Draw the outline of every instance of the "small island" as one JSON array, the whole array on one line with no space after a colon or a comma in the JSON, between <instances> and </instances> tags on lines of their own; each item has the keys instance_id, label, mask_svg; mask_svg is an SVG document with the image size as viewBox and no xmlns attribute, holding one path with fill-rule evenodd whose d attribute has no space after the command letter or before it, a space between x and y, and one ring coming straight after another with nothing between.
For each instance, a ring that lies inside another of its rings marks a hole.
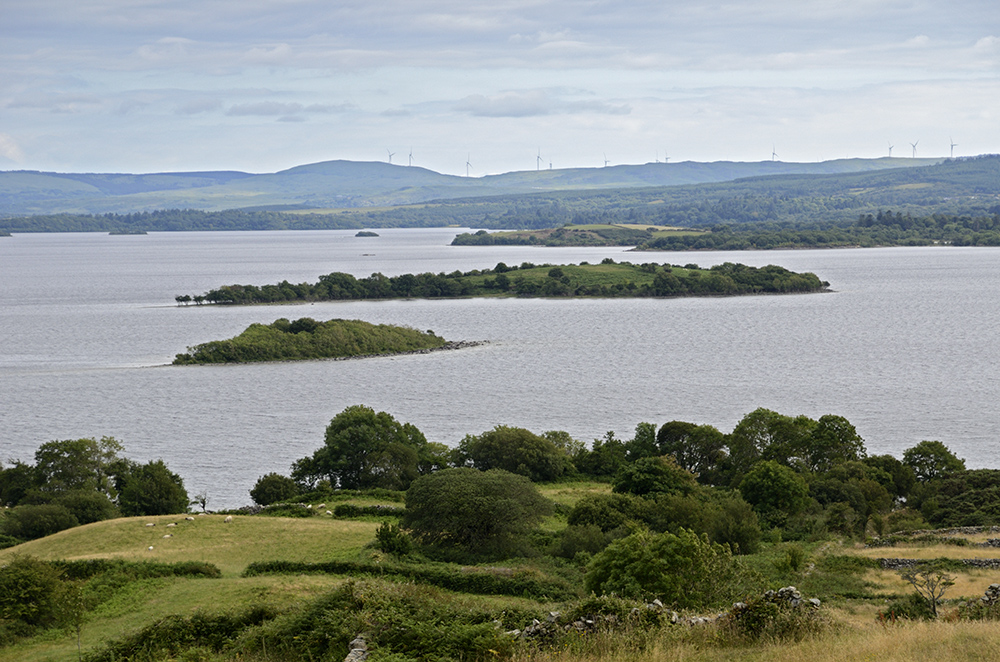
<instances>
[{"instance_id":1,"label":"small island","mask_svg":"<svg viewBox=\"0 0 1000 662\"><path fill-rule=\"evenodd\" d=\"M188 352L176 355L173 365L237 363L296 360L353 358L419 352L460 347L476 343L449 343L431 331L424 332L409 328L383 324L375 325L363 321L338 319L322 322L307 317L292 321L282 318L269 325L254 323L239 335L228 340L212 341L188 348Z\"/></svg>"},{"instance_id":2,"label":"small island","mask_svg":"<svg viewBox=\"0 0 1000 662\"><path fill-rule=\"evenodd\" d=\"M380 237L377 233L371 231L363 230L356 233L354 237Z\"/></svg>"},{"instance_id":3,"label":"small island","mask_svg":"<svg viewBox=\"0 0 1000 662\"><path fill-rule=\"evenodd\" d=\"M830 284L811 273L796 273L774 264L759 268L735 263L725 263L704 269L695 264L680 265L620 262L606 257L600 264L558 265L525 263L509 266L502 262L491 268L466 272L407 274L389 277L379 273L360 279L346 273L337 272L321 276L317 283L293 284L287 281L269 285L227 285L198 296L180 295L174 298L180 306L195 303L254 305L302 301L373 300L416 298L523 297L596 297L613 298L719 296L823 292Z\"/></svg>"},{"instance_id":4,"label":"small island","mask_svg":"<svg viewBox=\"0 0 1000 662\"><path fill-rule=\"evenodd\" d=\"M560 227L540 229L491 232L480 230L474 233L462 233L456 236L451 245L460 246L529 245L555 247L604 246L632 246L643 245L660 238L689 238L698 237L708 234L708 230L632 224L590 224L580 225L568 224Z\"/></svg>"},{"instance_id":5,"label":"small island","mask_svg":"<svg viewBox=\"0 0 1000 662\"><path fill-rule=\"evenodd\" d=\"M119 229L117 230L113 230L109 232L109 235L115 236L116 235L148 235L147 231L142 229Z\"/></svg>"}]
</instances>

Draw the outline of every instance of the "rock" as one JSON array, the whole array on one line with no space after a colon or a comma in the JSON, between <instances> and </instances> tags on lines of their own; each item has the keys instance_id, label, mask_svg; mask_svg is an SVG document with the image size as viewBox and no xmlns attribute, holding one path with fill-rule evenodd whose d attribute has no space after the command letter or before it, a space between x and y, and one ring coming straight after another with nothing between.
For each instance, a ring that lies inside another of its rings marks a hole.
<instances>
[{"instance_id":1,"label":"rock","mask_svg":"<svg viewBox=\"0 0 1000 662\"><path fill-rule=\"evenodd\" d=\"M348 654L344 659L344 662L361 662L367 659L369 653L367 649L367 645L365 639L359 635L349 643L350 650Z\"/></svg>"}]
</instances>

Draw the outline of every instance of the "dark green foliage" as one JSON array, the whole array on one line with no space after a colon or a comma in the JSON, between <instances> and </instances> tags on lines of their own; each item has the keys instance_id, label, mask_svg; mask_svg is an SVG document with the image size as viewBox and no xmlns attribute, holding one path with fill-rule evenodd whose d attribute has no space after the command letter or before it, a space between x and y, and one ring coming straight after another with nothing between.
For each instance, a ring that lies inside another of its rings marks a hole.
<instances>
[{"instance_id":1,"label":"dark green foliage","mask_svg":"<svg viewBox=\"0 0 1000 662\"><path fill-rule=\"evenodd\" d=\"M121 493L119 497L119 507L124 516L148 516L183 513L187 511L190 501L181 478L169 470L162 460L155 460L142 465L132 464L121 480Z\"/></svg>"},{"instance_id":2,"label":"dark green foliage","mask_svg":"<svg viewBox=\"0 0 1000 662\"><path fill-rule=\"evenodd\" d=\"M812 431L818 423L804 416L794 417L782 415L770 410L759 408L742 418L727 439L729 448L728 468L732 486L738 486L743 477L760 461L772 460L787 465L791 458L804 456L807 451Z\"/></svg>"},{"instance_id":3,"label":"dark green foliage","mask_svg":"<svg viewBox=\"0 0 1000 662\"><path fill-rule=\"evenodd\" d=\"M315 486L319 480L326 480L339 489L361 489L380 488L396 490L406 489L421 472L434 465L432 457L437 451L434 445L428 444L423 434L414 425L399 423L387 412L377 412L363 405L347 407L333 419L326 430L325 445L309 457L296 461L292 468L292 477L302 485Z\"/></svg>"},{"instance_id":4,"label":"dark green foliage","mask_svg":"<svg viewBox=\"0 0 1000 662\"><path fill-rule=\"evenodd\" d=\"M676 535L671 533L655 534L641 531L613 542L587 565L586 588L598 594L613 593L623 597L639 599L659 599L675 608L700 609L723 604L729 601L738 590L743 571L733 558L728 547L710 543L706 536L700 536L682 528Z\"/></svg>"},{"instance_id":5,"label":"dark green foliage","mask_svg":"<svg viewBox=\"0 0 1000 662\"><path fill-rule=\"evenodd\" d=\"M278 652L288 659L341 660L347 655L349 644L357 635L364 634L367 646L373 653L372 659L383 659L401 662L412 660L439 660L443 662L476 659L508 658L513 651L513 640L493 623L500 615L462 604L424 586L367 582L351 582L316 601L299 614L287 619L277 620L254 633L244 644L244 650Z\"/></svg>"},{"instance_id":6,"label":"dark green foliage","mask_svg":"<svg viewBox=\"0 0 1000 662\"><path fill-rule=\"evenodd\" d=\"M568 559L572 559L581 553L592 556L605 548L614 537L603 532L600 527L594 524L587 525L570 525L561 531L551 551L552 555Z\"/></svg>"},{"instance_id":7,"label":"dark green foliage","mask_svg":"<svg viewBox=\"0 0 1000 662\"><path fill-rule=\"evenodd\" d=\"M768 591L765 595L751 599L734 607L719 624L724 632L739 641L751 642L762 641L797 641L820 632L827 625L818 608L805 601L797 603L779 597L781 592Z\"/></svg>"},{"instance_id":8,"label":"dark green foliage","mask_svg":"<svg viewBox=\"0 0 1000 662\"><path fill-rule=\"evenodd\" d=\"M756 464L743 479L739 486L743 498L750 503L766 523L780 526L789 517L803 510L808 503L809 489L804 479L789 468L770 460Z\"/></svg>"},{"instance_id":9,"label":"dark green foliage","mask_svg":"<svg viewBox=\"0 0 1000 662\"><path fill-rule=\"evenodd\" d=\"M631 522L640 521L643 516L644 507L642 501L636 497L626 494L596 494L585 496L577 501L568 517L568 525L577 527L596 526L603 532L608 532L625 527Z\"/></svg>"},{"instance_id":10,"label":"dark green foliage","mask_svg":"<svg viewBox=\"0 0 1000 662\"><path fill-rule=\"evenodd\" d=\"M688 494L695 490L698 484L694 476L688 471L680 467L672 456L652 457L646 456L626 465L616 474L612 482L612 490L617 493L625 493L641 496L660 494Z\"/></svg>"},{"instance_id":11,"label":"dark green foliage","mask_svg":"<svg viewBox=\"0 0 1000 662\"><path fill-rule=\"evenodd\" d=\"M240 612L212 614L199 612L187 617L180 615L167 616L131 634L121 638L87 654L83 659L87 662L114 662L127 659L160 659L177 656L185 650L196 647L205 648L217 653L229 649L240 634L255 626L259 626L279 615L274 610L263 606L254 606Z\"/></svg>"},{"instance_id":12,"label":"dark green foliage","mask_svg":"<svg viewBox=\"0 0 1000 662\"><path fill-rule=\"evenodd\" d=\"M251 499L258 505L264 506L294 498L298 495L299 491L298 485L290 478L273 472L259 478L250 492Z\"/></svg>"},{"instance_id":13,"label":"dark green foliage","mask_svg":"<svg viewBox=\"0 0 1000 662\"><path fill-rule=\"evenodd\" d=\"M891 455L879 455L866 457L863 462L870 467L878 469L881 473L874 473L873 478L879 482L897 499L908 497L918 482L912 468Z\"/></svg>"},{"instance_id":14,"label":"dark green foliage","mask_svg":"<svg viewBox=\"0 0 1000 662\"><path fill-rule=\"evenodd\" d=\"M444 547L457 547L473 553L497 556L510 554L524 547L526 534L536 527L552 509L551 503L541 497L533 484L525 477L500 470L481 471L469 468L452 468L429 474L414 481L407 493L403 522L422 543Z\"/></svg>"},{"instance_id":15,"label":"dark green foliage","mask_svg":"<svg viewBox=\"0 0 1000 662\"><path fill-rule=\"evenodd\" d=\"M71 490L63 493L53 499L52 503L62 506L71 512L81 525L118 517L118 509L105 493L95 491L82 490Z\"/></svg>"},{"instance_id":16,"label":"dark green foliage","mask_svg":"<svg viewBox=\"0 0 1000 662\"><path fill-rule=\"evenodd\" d=\"M397 524L392 524L384 521L376 531L375 546L381 551L397 557L401 557L405 556L411 552L413 548L412 541L407 533Z\"/></svg>"},{"instance_id":17,"label":"dark green foliage","mask_svg":"<svg viewBox=\"0 0 1000 662\"><path fill-rule=\"evenodd\" d=\"M13 507L22 501L27 493L36 486L36 476L32 465L17 461L12 466L0 470L0 506Z\"/></svg>"},{"instance_id":18,"label":"dark green foliage","mask_svg":"<svg viewBox=\"0 0 1000 662\"><path fill-rule=\"evenodd\" d=\"M710 485L720 484L719 463L727 456L725 435L713 426L701 425L679 421L671 421L660 427L656 438L659 454L668 454L673 456L681 467L696 475L700 483Z\"/></svg>"},{"instance_id":19,"label":"dark green foliage","mask_svg":"<svg viewBox=\"0 0 1000 662\"><path fill-rule=\"evenodd\" d=\"M593 477L604 478L613 476L626 465L626 457L627 449L625 443L615 437L614 432L608 431L603 439L595 439L591 449L581 449L573 455L573 463L577 471L582 474Z\"/></svg>"},{"instance_id":20,"label":"dark green foliage","mask_svg":"<svg viewBox=\"0 0 1000 662\"><path fill-rule=\"evenodd\" d=\"M944 477L953 473L965 470L965 461L958 458L942 443L938 441L922 441L915 446L903 452L903 463L911 467L918 481L927 482Z\"/></svg>"},{"instance_id":21,"label":"dark green foliage","mask_svg":"<svg viewBox=\"0 0 1000 662\"><path fill-rule=\"evenodd\" d=\"M932 496L923 498L922 510L929 521L937 527L976 526L988 526L1000 524L1000 470L992 469L978 469L951 473L936 481L931 492Z\"/></svg>"},{"instance_id":22,"label":"dark green foliage","mask_svg":"<svg viewBox=\"0 0 1000 662\"><path fill-rule=\"evenodd\" d=\"M57 621L62 585L57 570L49 564L27 556L15 556L0 569L0 620L9 620L20 621L30 626L49 626Z\"/></svg>"},{"instance_id":23,"label":"dark green foliage","mask_svg":"<svg viewBox=\"0 0 1000 662\"><path fill-rule=\"evenodd\" d=\"M400 517L404 514L404 509L393 506L383 505L375 505L361 506L353 504L339 504L334 507L333 513L335 517L345 519L363 517Z\"/></svg>"},{"instance_id":24,"label":"dark green foliage","mask_svg":"<svg viewBox=\"0 0 1000 662\"><path fill-rule=\"evenodd\" d=\"M99 440L91 438L45 442L35 451L35 462L36 484L41 491L51 493L59 493L71 490L100 491L114 498L115 493L112 481L115 466L120 459L118 455L123 449L122 445L112 437L104 437Z\"/></svg>"},{"instance_id":25,"label":"dark green foliage","mask_svg":"<svg viewBox=\"0 0 1000 662\"><path fill-rule=\"evenodd\" d=\"M189 348L187 354L178 354L173 363L177 365L199 363L236 363L260 361L296 360L389 354L441 347L445 344L445 340L433 334L391 325L375 325L356 320L331 320L327 322L317 322L308 317L291 322L283 318L269 325L253 324L233 339L205 343Z\"/></svg>"},{"instance_id":26,"label":"dark green foliage","mask_svg":"<svg viewBox=\"0 0 1000 662\"><path fill-rule=\"evenodd\" d=\"M132 562L119 559L89 559L76 561L54 561L49 563L55 568L68 580L86 580L103 575L119 577L126 581L170 576L185 577L221 578L221 571L213 564L193 561L169 564L149 562Z\"/></svg>"},{"instance_id":27,"label":"dark green foliage","mask_svg":"<svg viewBox=\"0 0 1000 662\"><path fill-rule=\"evenodd\" d=\"M316 563L272 561L250 563L243 572L243 576L282 574L330 574L360 577L368 576L391 577L423 583L458 592L486 595L498 595L521 596L539 599L563 600L578 596L579 591L564 580L525 572L507 574L459 567L454 565L433 563L412 564L347 561L332 561Z\"/></svg>"},{"instance_id":28,"label":"dark green foliage","mask_svg":"<svg viewBox=\"0 0 1000 662\"><path fill-rule=\"evenodd\" d=\"M567 454L548 438L537 435L525 429L499 425L479 435L467 435L452 453L452 461L455 466L469 466L482 470L498 469L525 476L534 482L545 482L555 480L571 470L572 464Z\"/></svg>"},{"instance_id":29,"label":"dark green foliage","mask_svg":"<svg viewBox=\"0 0 1000 662\"><path fill-rule=\"evenodd\" d=\"M893 600L883 609L878 613L878 620L882 623L892 623L902 620L933 620L935 616L927 600L917 593L911 593L904 597Z\"/></svg>"},{"instance_id":30,"label":"dark green foliage","mask_svg":"<svg viewBox=\"0 0 1000 662\"><path fill-rule=\"evenodd\" d=\"M78 525L78 521L68 509L63 506L54 504L44 504L40 505L26 505L18 506L6 512L5 516L0 521L0 532L6 535L23 540L31 540L44 537Z\"/></svg>"}]
</instances>

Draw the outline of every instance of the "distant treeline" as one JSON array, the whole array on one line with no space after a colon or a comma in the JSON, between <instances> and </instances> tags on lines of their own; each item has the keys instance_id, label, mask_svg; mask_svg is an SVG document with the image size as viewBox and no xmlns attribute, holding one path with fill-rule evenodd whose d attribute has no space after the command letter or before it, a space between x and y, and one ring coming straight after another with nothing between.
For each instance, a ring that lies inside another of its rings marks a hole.
<instances>
[{"instance_id":1,"label":"distant treeline","mask_svg":"<svg viewBox=\"0 0 1000 662\"><path fill-rule=\"evenodd\" d=\"M176 297L177 303L260 304L293 301L309 301L492 296L592 297L656 297L818 292L830 285L811 273L796 273L775 265L757 268L731 262L701 270L697 265L674 266L649 263L638 265L606 258L600 265L535 265L527 262L517 267L499 263L494 268L467 272L408 274L391 277L378 273L360 279L346 273L337 272L321 276L317 283L294 284L284 281L275 285L227 285L198 296L183 295Z\"/></svg>"},{"instance_id":2,"label":"distant treeline","mask_svg":"<svg viewBox=\"0 0 1000 662\"><path fill-rule=\"evenodd\" d=\"M951 160L925 168L900 168L853 174L756 177L712 184L660 187L562 191L444 200L386 208L304 212L244 210L209 212L190 210L168 210L130 214L25 216L0 220L0 231L19 232L62 231L116 231L134 229L150 231L340 229L455 226L492 229L538 229L559 227L568 224L644 224L690 228L765 223L846 225L860 217L890 208L919 217L941 214L975 217L999 213L996 182L1000 180L1000 155Z\"/></svg>"}]
</instances>

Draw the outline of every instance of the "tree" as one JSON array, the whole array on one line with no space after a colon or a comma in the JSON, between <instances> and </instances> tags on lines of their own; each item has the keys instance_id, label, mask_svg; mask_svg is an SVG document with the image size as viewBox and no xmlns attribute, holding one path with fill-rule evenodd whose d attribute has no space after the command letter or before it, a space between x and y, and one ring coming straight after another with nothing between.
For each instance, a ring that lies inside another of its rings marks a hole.
<instances>
[{"instance_id":1,"label":"tree","mask_svg":"<svg viewBox=\"0 0 1000 662\"><path fill-rule=\"evenodd\" d=\"M955 584L954 577L948 575L940 565L931 564L930 566L906 568L900 571L900 577L912 585L919 595L927 602L933 616L937 617L937 607L946 590Z\"/></svg>"},{"instance_id":2,"label":"tree","mask_svg":"<svg viewBox=\"0 0 1000 662\"><path fill-rule=\"evenodd\" d=\"M705 535L699 536L688 529L681 529L677 534L669 533L657 534L641 531L615 541L594 557L587 567L585 579L587 589L598 594L614 593L622 597L648 600L656 598L678 609L698 609L716 605L727 599L733 590L738 571L728 547L710 543Z\"/></svg>"},{"instance_id":3,"label":"tree","mask_svg":"<svg viewBox=\"0 0 1000 662\"><path fill-rule=\"evenodd\" d=\"M162 460L155 460L142 465L133 464L130 470L123 478L119 504L122 514L126 516L148 516L183 513L187 511L190 501L181 478L169 470Z\"/></svg>"},{"instance_id":4,"label":"tree","mask_svg":"<svg viewBox=\"0 0 1000 662\"><path fill-rule=\"evenodd\" d=\"M851 461L859 461L866 456L864 441L845 417L824 414L817 422L810 435L809 441L805 449L804 458L808 467L813 471L827 471L836 464Z\"/></svg>"},{"instance_id":5,"label":"tree","mask_svg":"<svg viewBox=\"0 0 1000 662\"><path fill-rule=\"evenodd\" d=\"M62 585L57 572L52 565L29 556L15 556L0 569L0 623L4 620L18 620L33 626L45 626L53 624L57 620Z\"/></svg>"},{"instance_id":6,"label":"tree","mask_svg":"<svg viewBox=\"0 0 1000 662\"><path fill-rule=\"evenodd\" d=\"M612 492L626 493L642 496L657 494L687 494L699 486L693 475L679 466L672 456L663 457L644 457L623 467L615 476L612 482Z\"/></svg>"},{"instance_id":7,"label":"tree","mask_svg":"<svg viewBox=\"0 0 1000 662\"><path fill-rule=\"evenodd\" d=\"M926 440L903 452L903 463L911 467L918 481L924 483L947 476L949 474L965 470L965 461L956 457L941 441L930 441Z\"/></svg>"},{"instance_id":8,"label":"tree","mask_svg":"<svg viewBox=\"0 0 1000 662\"><path fill-rule=\"evenodd\" d=\"M634 436L632 440L626 442L626 457L629 462L633 462L641 458L650 457L661 455L658 448L657 441L657 432L654 424L644 422L637 424Z\"/></svg>"},{"instance_id":9,"label":"tree","mask_svg":"<svg viewBox=\"0 0 1000 662\"><path fill-rule=\"evenodd\" d=\"M744 499L751 504L765 522L777 526L782 525L788 516L794 515L803 510L809 501L809 489L804 479L789 468L771 460L757 463L746 475L738 487Z\"/></svg>"},{"instance_id":10,"label":"tree","mask_svg":"<svg viewBox=\"0 0 1000 662\"><path fill-rule=\"evenodd\" d=\"M23 540L31 540L41 538L79 525L78 519L64 506L53 504L41 504L39 505L21 505L9 510L0 521L0 531L5 534Z\"/></svg>"},{"instance_id":11,"label":"tree","mask_svg":"<svg viewBox=\"0 0 1000 662\"><path fill-rule=\"evenodd\" d=\"M566 473L571 464L566 454L549 439L532 433L525 429L498 425L494 429L478 435L467 435L453 452L452 459L455 466L470 466L482 470L499 469L525 476L534 482L553 481Z\"/></svg>"},{"instance_id":12,"label":"tree","mask_svg":"<svg viewBox=\"0 0 1000 662\"><path fill-rule=\"evenodd\" d=\"M816 422L804 416L792 418L760 407L744 417L737 425L729 436L730 467L732 472L732 484L736 485L756 463L762 460L774 460L787 465L792 457L802 457L808 448L808 442Z\"/></svg>"},{"instance_id":13,"label":"tree","mask_svg":"<svg viewBox=\"0 0 1000 662\"><path fill-rule=\"evenodd\" d=\"M5 469L0 469L0 506L13 507L22 501L27 493L35 486L35 472L33 466L16 460L12 466Z\"/></svg>"},{"instance_id":14,"label":"tree","mask_svg":"<svg viewBox=\"0 0 1000 662\"><path fill-rule=\"evenodd\" d=\"M481 471L461 466L436 472L416 479L407 490L402 524L411 529L415 537L423 543L444 547L458 547L471 552L500 556L517 550L526 534L538 525L551 510L551 504L541 496L527 477L500 470Z\"/></svg>"},{"instance_id":15,"label":"tree","mask_svg":"<svg viewBox=\"0 0 1000 662\"><path fill-rule=\"evenodd\" d=\"M614 476L626 462L626 446L622 441L616 438L613 431L608 431L603 439L595 439L590 450L583 449L573 457L574 466L580 473L591 476Z\"/></svg>"},{"instance_id":16,"label":"tree","mask_svg":"<svg viewBox=\"0 0 1000 662\"><path fill-rule=\"evenodd\" d=\"M259 478L250 492L251 499L257 504L263 506L295 497L299 492L298 485L290 478L273 472Z\"/></svg>"},{"instance_id":17,"label":"tree","mask_svg":"<svg viewBox=\"0 0 1000 662\"><path fill-rule=\"evenodd\" d=\"M116 495L112 480L112 474L115 463L120 460L119 455L124 449L120 442L111 437L102 437L101 439L87 438L73 440L53 441L42 444L35 452L35 469L39 488L45 492L57 492L76 489L95 490L105 493L113 499Z\"/></svg>"},{"instance_id":18,"label":"tree","mask_svg":"<svg viewBox=\"0 0 1000 662\"><path fill-rule=\"evenodd\" d=\"M333 419L326 430L325 445L309 457L298 460L292 465L292 479L307 486L313 486L321 479L329 480L332 485L341 489L367 489L371 488L406 489L419 474L423 456L425 466L433 466L434 460L429 455L437 451L429 446L423 434L413 425L400 423L386 412L376 412L371 408L361 405L347 407Z\"/></svg>"},{"instance_id":19,"label":"tree","mask_svg":"<svg viewBox=\"0 0 1000 662\"><path fill-rule=\"evenodd\" d=\"M662 425L657 434L657 442L659 453L672 455L681 467L696 475L700 483L711 485L719 484L718 465L726 456L726 437L716 428L710 425L700 425L679 421L672 421Z\"/></svg>"}]
</instances>

